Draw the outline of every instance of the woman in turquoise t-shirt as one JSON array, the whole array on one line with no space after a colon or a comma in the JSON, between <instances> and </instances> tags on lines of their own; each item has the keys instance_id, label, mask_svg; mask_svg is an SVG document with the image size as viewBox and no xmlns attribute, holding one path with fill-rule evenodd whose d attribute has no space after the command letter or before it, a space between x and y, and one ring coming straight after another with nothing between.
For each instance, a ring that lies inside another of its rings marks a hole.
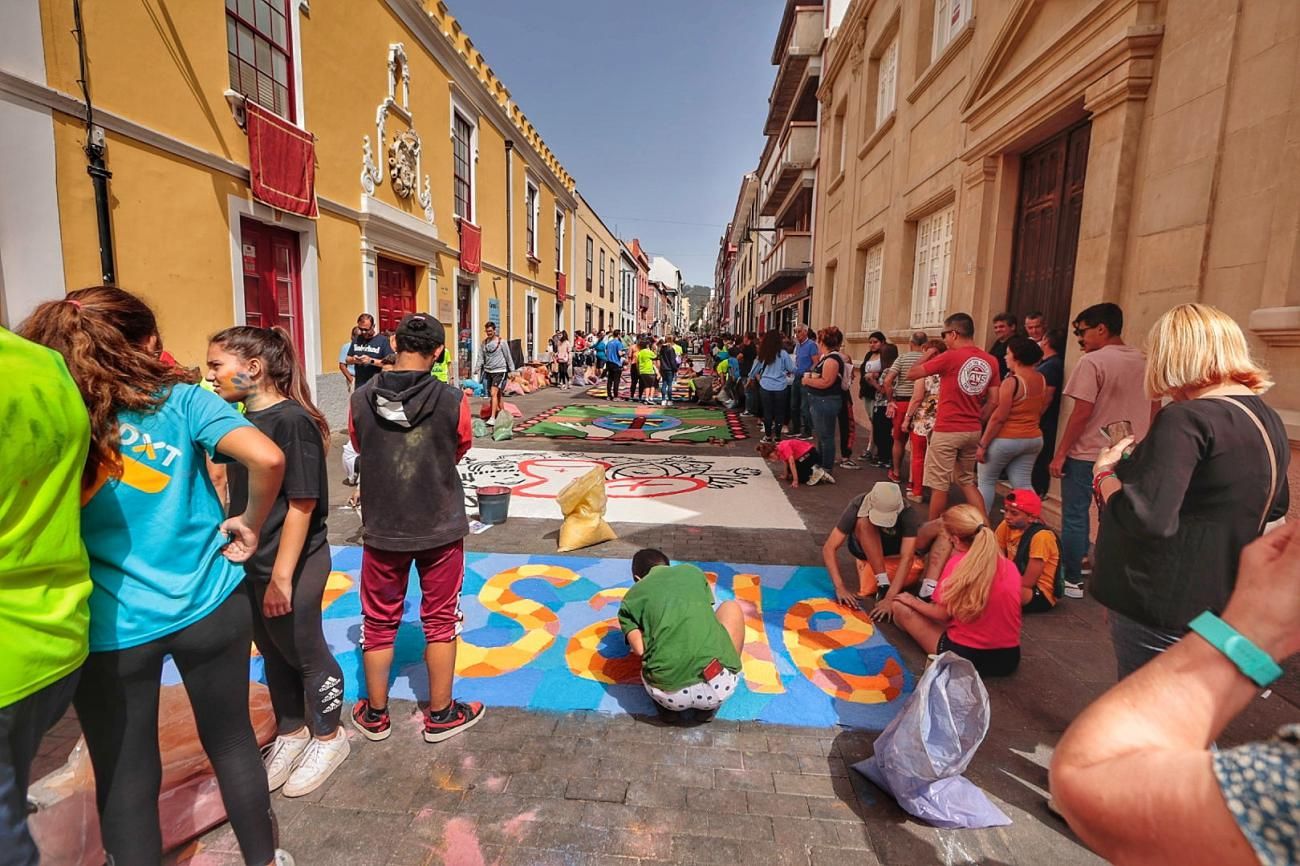
<instances>
[{"instance_id":1,"label":"woman in turquoise t-shirt","mask_svg":"<svg viewBox=\"0 0 1300 866\"><path fill-rule=\"evenodd\" d=\"M89 410L92 428L81 525L94 585L90 599L90 650L74 700L94 769L103 845L111 863L160 863L162 844L158 807L162 773L157 730L160 681L165 656L173 657L189 694L200 739L215 770L227 812L247 864L284 866L293 860L276 849L267 780L248 714L248 654L252 636L250 606L241 563L251 555L282 480L284 457L277 446L216 395L188 383L189 373L158 358L155 314L137 297L111 286L72 291L65 300L41 305L22 326L23 335L62 354ZM248 468L250 493L246 511L227 520L205 470L207 458L241 463Z\"/></svg>"}]
</instances>

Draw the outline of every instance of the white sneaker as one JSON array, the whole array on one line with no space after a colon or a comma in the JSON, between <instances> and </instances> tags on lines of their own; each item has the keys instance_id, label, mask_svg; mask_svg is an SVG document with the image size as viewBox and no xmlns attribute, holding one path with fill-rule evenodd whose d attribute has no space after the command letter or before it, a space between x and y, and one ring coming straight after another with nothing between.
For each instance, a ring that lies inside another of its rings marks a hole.
<instances>
[{"instance_id":1,"label":"white sneaker","mask_svg":"<svg viewBox=\"0 0 1300 866\"><path fill-rule=\"evenodd\" d=\"M275 791L286 783L299 759L312 741L311 735L304 730L301 736L278 736L265 750L264 759L268 780L268 791Z\"/></svg>"},{"instance_id":2,"label":"white sneaker","mask_svg":"<svg viewBox=\"0 0 1300 866\"><path fill-rule=\"evenodd\" d=\"M287 797L296 797L305 795L313 791L326 781L329 777L350 754L350 745L346 734L341 731L332 739L328 740L311 739L310 744L296 765L284 786L282 793Z\"/></svg>"},{"instance_id":3,"label":"white sneaker","mask_svg":"<svg viewBox=\"0 0 1300 866\"><path fill-rule=\"evenodd\" d=\"M1064 584L1063 596L1074 599L1082 599L1084 596L1084 590L1082 582L1075 583L1067 581Z\"/></svg>"},{"instance_id":4,"label":"white sneaker","mask_svg":"<svg viewBox=\"0 0 1300 866\"><path fill-rule=\"evenodd\" d=\"M814 486L823 481L825 477L825 471L819 466L814 466L811 471L809 479L804 486Z\"/></svg>"},{"instance_id":5,"label":"white sneaker","mask_svg":"<svg viewBox=\"0 0 1300 866\"><path fill-rule=\"evenodd\" d=\"M835 478L832 473L826 472L823 468L823 476L822 481L824 482L833 484L837 483Z\"/></svg>"},{"instance_id":6,"label":"white sneaker","mask_svg":"<svg viewBox=\"0 0 1300 866\"><path fill-rule=\"evenodd\" d=\"M485 422L487 426L491 427L495 425L495 417L489 417Z\"/></svg>"},{"instance_id":7,"label":"white sneaker","mask_svg":"<svg viewBox=\"0 0 1300 866\"><path fill-rule=\"evenodd\" d=\"M296 866L294 858L288 852L281 849L276 849L274 862L274 866Z\"/></svg>"},{"instance_id":8,"label":"white sneaker","mask_svg":"<svg viewBox=\"0 0 1300 866\"><path fill-rule=\"evenodd\" d=\"M926 578L922 582L918 598L928 601L931 598L937 586L936 580Z\"/></svg>"}]
</instances>

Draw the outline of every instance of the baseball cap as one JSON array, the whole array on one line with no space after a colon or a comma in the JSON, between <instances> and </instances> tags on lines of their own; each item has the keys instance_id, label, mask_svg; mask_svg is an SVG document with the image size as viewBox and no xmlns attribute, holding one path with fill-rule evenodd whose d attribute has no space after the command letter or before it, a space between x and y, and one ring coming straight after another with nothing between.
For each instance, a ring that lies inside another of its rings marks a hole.
<instances>
[{"instance_id":1,"label":"baseball cap","mask_svg":"<svg viewBox=\"0 0 1300 866\"><path fill-rule=\"evenodd\" d=\"M1015 489L1008 493L1003 502L1035 518L1040 518L1042 511L1042 501L1036 492L1026 489Z\"/></svg>"},{"instance_id":2,"label":"baseball cap","mask_svg":"<svg viewBox=\"0 0 1300 866\"><path fill-rule=\"evenodd\" d=\"M874 525L884 528L890 528L894 526L905 506L901 490L897 483L882 481L875 484L865 498L858 512L859 517L866 516Z\"/></svg>"},{"instance_id":3,"label":"baseball cap","mask_svg":"<svg viewBox=\"0 0 1300 866\"><path fill-rule=\"evenodd\" d=\"M445 344L445 329L442 323L428 313L419 312L405 315L396 329L396 334L399 338L404 336L415 337L432 340L436 344Z\"/></svg>"}]
</instances>

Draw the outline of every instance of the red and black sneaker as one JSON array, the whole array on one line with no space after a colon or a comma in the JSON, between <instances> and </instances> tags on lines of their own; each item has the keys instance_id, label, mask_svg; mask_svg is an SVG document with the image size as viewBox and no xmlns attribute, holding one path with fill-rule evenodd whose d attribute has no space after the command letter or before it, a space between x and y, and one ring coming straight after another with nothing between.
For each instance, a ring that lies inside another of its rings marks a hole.
<instances>
[{"instance_id":1,"label":"red and black sneaker","mask_svg":"<svg viewBox=\"0 0 1300 866\"><path fill-rule=\"evenodd\" d=\"M424 716L424 741L431 743L437 743L448 739L471 727L481 719L485 711L484 705L480 702L465 702L453 701L445 720L437 720L432 713L426 710Z\"/></svg>"},{"instance_id":2,"label":"red and black sneaker","mask_svg":"<svg viewBox=\"0 0 1300 866\"><path fill-rule=\"evenodd\" d=\"M387 708L379 711L372 711L368 700L362 699L357 702L352 712L352 722L362 735L372 741L380 741L388 738L391 733L391 720Z\"/></svg>"}]
</instances>

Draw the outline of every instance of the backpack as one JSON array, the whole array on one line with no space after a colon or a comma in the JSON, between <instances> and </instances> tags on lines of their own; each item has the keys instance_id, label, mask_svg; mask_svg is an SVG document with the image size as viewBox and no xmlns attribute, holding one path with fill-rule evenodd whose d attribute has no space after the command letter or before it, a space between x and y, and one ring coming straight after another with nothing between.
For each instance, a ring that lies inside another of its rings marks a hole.
<instances>
[{"instance_id":1,"label":"backpack","mask_svg":"<svg viewBox=\"0 0 1300 866\"><path fill-rule=\"evenodd\" d=\"M680 366L680 361L673 345L669 343L664 343L661 348L659 359L662 364L671 372L675 372Z\"/></svg>"},{"instance_id":2,"label":"backpack","mask_svg":"<svg viewBox=\"0 0 1300 866\"><path fill-rule=\"evenodd\" d=\"M1016 555L1013 561L1021 575L1023 576L1029 564L1031 541L1040 532L1045 531L1050 533L1053 531L1049 527L1041 523L1032 523L1024 532L1020 540ZM1053 594L1059 599L1064 588L1063 583L1063 570L1058 563L1057 571L1054 581Z\"/></svg>"}]
</instances>

